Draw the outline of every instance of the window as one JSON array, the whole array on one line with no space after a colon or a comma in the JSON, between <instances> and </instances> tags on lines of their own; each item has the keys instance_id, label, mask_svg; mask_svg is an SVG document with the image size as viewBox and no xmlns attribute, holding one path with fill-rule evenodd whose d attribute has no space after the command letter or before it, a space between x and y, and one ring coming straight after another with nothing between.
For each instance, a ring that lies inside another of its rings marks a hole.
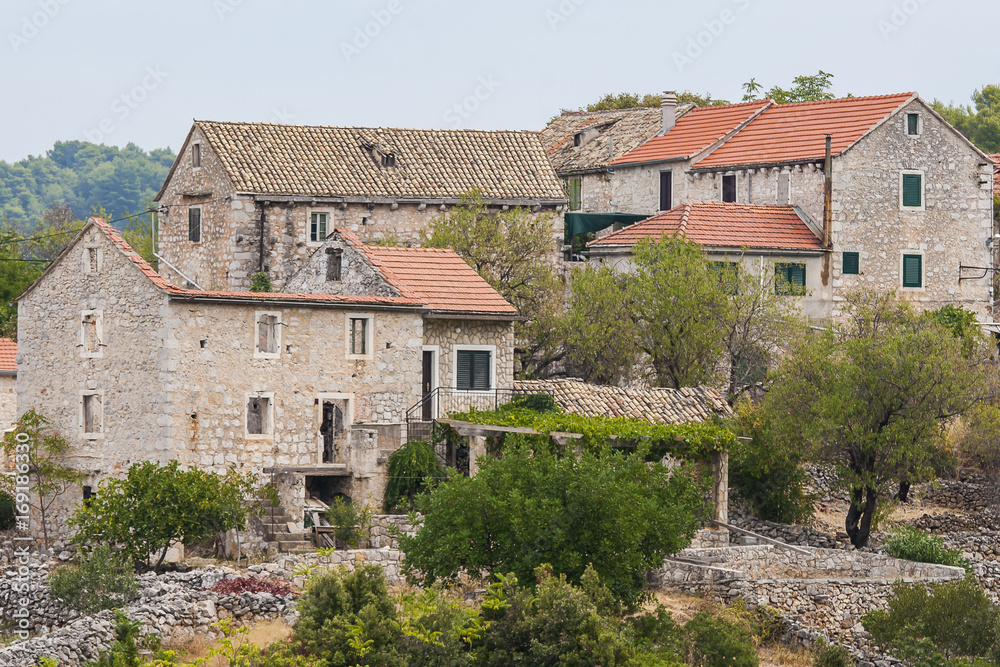
<instances>
[{"instance_id":1,"label":"window","mask_svg":"<svg viewBox=\"0 0 1000 667\"><path fill-rule=\"evenodd\" d=\"M582 178L571 178L566 180L566 189L568 197L568 207L570 211L576 211L582 208Z\"/></svg>"},{"instance_id":2,"label":"window","mask_svg":"<svg viewBox=\"0 0 1000 667\"><path fill-rule=\"evenodd\" d=\"M574 136L574 147L578 147L582 144L583 134L584 133L576 133Z\"/></svg>"},{"instance_id":3,"label":"window","mask_svg":"<svg viewBox=\"0 0 1000 667\"><path fill-rule=\"evenodd\" d=\"M908 208L923 209L923 199L922 174L917 172L904 172L901 176L901 204L903 208Z\"/></svg>"},{"instance_id":4,"label":"window","mask_svg":"<svg viewBox=\"0 0 1000 667\"><path fill-rule=\"evenodd\" d=\"M775 265L775 293L779 295L790 295L801 296L805 294L806 276L806 265L802 263L780 263Z\"/></svg>"},{"instance_id":5,"label":"window","mask_svg":"<svg viewBox=\"0 0 1000 667\"><path fill-rule=\"evenodd\" d=\"M280 357L281 333L281 322L280 313L268 311L259 311L255 313L256 334L255 341L254 358L276 359Z\"/></svg>"},{"instance_id":6,"label":"window","mask_svg":"<svg viewBox=\"0 0 1000 667\"><path fill-rule=\"evenodd\" d=\"M724 175L722 178L722 201L731 203L736 202L736 175Z\"/></svg>"},{"instance_id":7,"label":"window","mask_svg":"<svg viewBox=\"0 0 1000 667\"><path fill-rule=\"evenodd\" d=\"M97 246L85 246L83 258L84 268L85 275L95 275L100 272L102 256L101 249Z\"/></svg>"},{"instance_id":8,"label":"window","mask_svg":"<svg viewBox=\"0 0 1000 667\"><path fill-rule=\"evenodd\" d=\"M659 194L659 210L663 211L672 209L672 171L662 171L659 176L660 181Z\"/></svg>"},{"instance_id":9,"label":"window","mask_svg":"<svg viewBox=\"0 0 1000 667\"><path fill-rule=\"evenodd\" d=\"M326 250L327 257L326 276L326 280L337 282L341 281L342 267L342 257L343 253L342 249L332 248Z\"/></svg>"},{"instance_id":10,"label":"window","mask_svg":"<svg viewBox=\"0 0 1000 667\"><path fill-rule=\"evenodd\" d=\"M902 286L906 288L922 288L922 256L917 254L904 254L902 257Z\"/></svg>"},{"instance_id":11,"label":"window","mask_svg":"<svg viewBox=\"0 0 1000 667\"><path fill-rule=\"evenodd\" d=\"M81 423L83 435L93 437L103 433L103 396L97 392L87 392L81 395Z\"/></svg>"},{"instance_id":12,"label":"window","mask_svg":"<svg viewBox=\"0 0 1000 667\"><path fill-rule=\"evenodd\" d=\"M81 356L89 358L99 358L103 356L103 348L105 347L103 339L103 322L102 311L83 311L81 314Z\"/></svg>"},{"instance_id":13,"label":"window","mask_svg":"<svg viewBox=\"0 0 1000 667\"><path fill-rule=\"evenodd\" d=\"M201 168L201 157L200 144L196 143L192 145L192 151L191 155L193 168Z\"/></svg>"},{"instance_id":14,"label":"window","mask_svg":"<svg viewBox=\"0 0 1000 667\"><path fill-rule=\"evenodd\" d=\"M197 243L201 241L201 211L200 207L189 208L189 241Z\"/></svg>"},{"instance_id":15,"label":"window","mask_svg":"<svg viewBox=\"0 0 1000 667\"><path fill-rule=\"evenodd\" d=\"M321 243L326 239L327 233L327 221L328 217L327 213L312 213L310 219L309 238L309 242L314 243Z\"/></svg>"},{"instance_id":16,"label":"window","mask_svg":"<svg viewBox=\"0 0 1000 667\"><path fill-rule=\"evenodd\" d=\"M359 360L374 359L374 342L373 338L374 328L374 317L369 314L350 313L345 318L345 330L346 340L345 351L348 359Z\"/></svg>"},{"instance_id":17,"label":"window","mask_svg":"<svg viewBox=\"0 0 1000 667\"><path fill-rule=\"evenodd\" d=\"M456 354L456 386L457 390L478 391L485 391L491 388L492 351L487 350L458 350Z\"/></svg>"},{"instance_id":18,"label":"window","mask_svg":"<svg viewBox=\"0 0 1000 667\"><path fill-rule=\"evenodd\" d=\"M367 355L367 336L368 318L350 318L350 354L355 355Z\"/></svg>"},{"instance_id":19,"label":"window","mask_svg":"<svg viewBox=\"0 0 1000 667\"><path fill-rule=\"evenodd\" d=\"M843 262L842 269L842 274L849 275L859 275L859 252L844 252L842 258Z\"/></svg>"},{"instance_id":20,"label":"window","mask_svg":"<svg viewBox=\"0 0 1000 667\"><path fill-rule=\"evenodd\" d=\"M85 484L82 488L82 502L84 507L89 507L91 500L95 495L91 486Z\"/></svg>"},{"instance_id":21,"label":"window","mask_svg":"<svg viewBox=\"0 0 1000 667\"><path fill-rule=\"evenodd\" d=\"M382 167L396 167L396 156L393 154L380 154L380 162Z\"/></svg>"},{"instance_id":22,"label":"window","mask_svg":"<svg viewBox=\"0 0 1000 667\"><path fill-rule=\"evenodd\" d=\"M710 270L715 274L724 293L728 295L736 295L738 292L738 284L739 270L736 262L728 261L712 261L709 266Z\"/></svg>"},{"instance_id":23,"label":"window","mask_svg":"<svg viewBox=\"0 0 1000 667\"><path fill-rule=\"evenodd\" d=\"M919 135L919 114L913 113L908 113L906 116L906 120L907 134L911 136L915 136Z\"/></svg>"},{"instance_id":24,"label":"window","mask_svg":"<svg viewBox=\"0 0 1000 667\"><path fill-rule=\"evenodd\" d=\"M269 394L261 394L248 396L247 403L246 432L248 437L257 436L267 436L271 434L273 421L272 417L273 407L273 396Z\"/></svg>"}]
</instances>

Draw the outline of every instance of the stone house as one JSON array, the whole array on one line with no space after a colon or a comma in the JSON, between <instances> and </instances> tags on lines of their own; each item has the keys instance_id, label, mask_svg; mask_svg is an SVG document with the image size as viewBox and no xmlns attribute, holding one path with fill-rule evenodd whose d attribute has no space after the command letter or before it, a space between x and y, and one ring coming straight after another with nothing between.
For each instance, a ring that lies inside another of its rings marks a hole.
<instances>
[{"instance_id":1,"label":"stone house","mask_svg":"<svg viewBox=\"0 0 1000 667\"><path fill-rule=\"evenodd\" d=\"M992 160L976 148L914 93L778 105L768 101L696 109L679 118L672 128L610 163L612 200L618 211L647 215L697 201L796 207L798 217L823 241L822 262L806 262L805 282L813 287L814 300L806 312L815 317L837 316L846 292L862 286L894 291L920 308L934 309L948 303L963 305L991 322L992 290L984 268L993 266L988 240L995 234L992 218Z\"/></svg>"},{"instance_id":2,"label":"stone house","mask_svg":"<svg viewBox=\"0 0 1000 667\"><path fill-rule=\"evenodd\" d=\"M16 384L17 368L16 361L17 343L9 338L0 338L0 431L4 431L12 427L17 418Z\"/></svg>"},{"instance_id":3,"label":"stone house","mask_svg":"<svg viewBox=\"0 0 1000 667\"><path fill-rule=\"evenodd\" d=\"M334 230L290 281L296 292L204 291L178 287L157 273L103 220L91 218L81 232L19 300L18 413L37 409L72 443L71 464L86 474L82 497L96 489L104 477L122 475L131 464L148 460L163 463L171 460L217 472L229 468L271 476L280 492L283 506L301 526L303 504L309 495L327 502L337 495L380 501L386 480L385 458L401 444L406 411L440 383L473 395L512 385L513 325L517 312L451 250L370 247L346 230Z\"/></svg>"},{"instance_id":4,"label":"stone house","mask_svg":"<svg viewBox=\"0 0 1000 667\"><path fill-rule=\"evenodd\" d=\"M162 274L173 283L208 290L247 290L253 273L266 272L274 289L283 291L285 283L323 243L334 228L350 230L364 241L405 245L419 244L432 219L446 213L468 190L479 189L485 203L497 209L525 206L535 214L551 217L553 229L553 262L560 262L565 194L535 131L426 130L343 127L314 127L272 124L195 121L158 195L158 253Z\"/></svg>"}]
</instances>

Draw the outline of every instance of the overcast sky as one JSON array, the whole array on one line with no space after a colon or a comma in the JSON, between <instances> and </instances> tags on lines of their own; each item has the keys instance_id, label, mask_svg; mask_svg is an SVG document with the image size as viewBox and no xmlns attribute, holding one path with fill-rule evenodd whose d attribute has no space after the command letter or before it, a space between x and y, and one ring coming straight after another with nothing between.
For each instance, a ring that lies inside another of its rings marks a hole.
<instances>
[{"instance_id":1,"label":"overcast sky","mask_svg":"<svg viewBox=\"0 0 1000 667\"><path fill-rule=\"evenodd\" d=\"M608 92L658 92L666 89L689 90L739 102L742 83L753 77L765 86L788 86L793 76L823 70L835 74L835 93L861 95L916 91L925 98L966 103L975 88L1000 81L996 42L1000 3L990 0L716 0L658 2L627 0L507 0L503 2L395 0L0 0L0 76L3 94L0 160L11 161L46 151L57 140L83 139L117 145L133 142L146 149L180 146L193 119L433 128L540 129L562 108L578 108Z\"/></svg>"}]
</instances>

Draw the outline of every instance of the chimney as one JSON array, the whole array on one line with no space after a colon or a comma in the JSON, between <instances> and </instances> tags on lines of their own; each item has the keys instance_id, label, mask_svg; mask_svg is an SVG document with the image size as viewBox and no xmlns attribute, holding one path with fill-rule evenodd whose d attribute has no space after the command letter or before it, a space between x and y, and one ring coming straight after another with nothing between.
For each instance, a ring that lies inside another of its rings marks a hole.
<instances>
[{"instance_id":1,"label":"chimney","mask_svg":"<svg viewBox=\"0 0 1000 667\"><path fill-rule=\"evenodd\" d=\"M665 134L674 127L676 120L676 113L677 99L675 91L665 91L662 97L661 105L662 115L662 130L661 134Z\"/></svg>"}]
</instances>

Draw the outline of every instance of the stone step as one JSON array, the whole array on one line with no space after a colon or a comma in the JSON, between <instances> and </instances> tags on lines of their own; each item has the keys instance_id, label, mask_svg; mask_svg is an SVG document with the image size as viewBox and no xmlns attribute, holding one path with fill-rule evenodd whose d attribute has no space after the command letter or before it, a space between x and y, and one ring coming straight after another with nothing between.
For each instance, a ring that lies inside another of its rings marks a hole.
<instances>
[{"instance_id":1,"label":"stone step","mask_svg":"<svg viewBox=\"0 0 1000 667\"><path fill-rule=\"evenodd\" d=\"M275 533L275 541L284 543L285 542L307 541L307 535L303 533L294 533L289 532L285 533Z\"/></svg>"},{"instance_id":2,"label":"stone step","mask_svg":"<svg viewBox=\"0 0 1000 667\"><path fill-rule=\"evenodd\" d=\"M261 521L264 528L287 533L289 521L277 518L273 521L266 518Z\"/></svg>"},{"instance_id":3,"label":"stone step","mask_svg":"<svg viewBox=\"0 0 1000 667\"><path fill-rule=\"evenodd\" d=\"M299 541L289 542L279 542L278 544L280 553L300 554L316 552L315 546L310 541L304 540Z\"/></svg>"}]
</instances>

